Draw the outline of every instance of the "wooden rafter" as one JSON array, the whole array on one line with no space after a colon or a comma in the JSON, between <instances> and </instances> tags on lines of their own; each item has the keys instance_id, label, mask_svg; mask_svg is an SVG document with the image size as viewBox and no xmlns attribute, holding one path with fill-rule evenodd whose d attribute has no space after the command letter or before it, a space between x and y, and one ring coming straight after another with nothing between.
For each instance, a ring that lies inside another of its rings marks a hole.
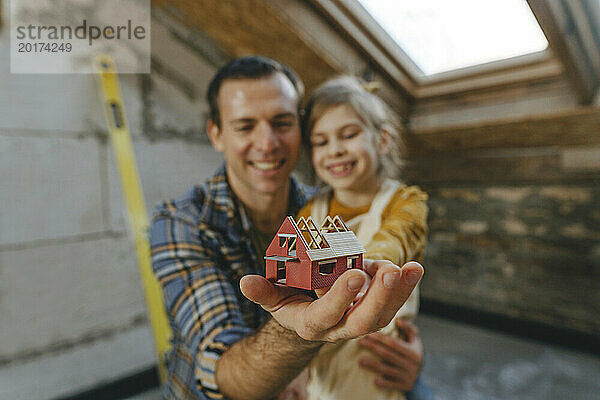
<instances>
[{"instance_id":1,"label":"wooden rafter","mask_svg":"<svg viewBox=\"0 0 600 400\"><path fill-rule=\"evenodd\" d=\"M435 153L458 153L470 150L513 148L553 146L566 146L595 145L600 144L600 107L583 107L576 110L570 110L539 115L481 123L465 124L456 126L412 131L404 137L412 154Z\"/></svg>"},{"instance_id":2,"label":"wooden rafter","mask_svg":"<svg viewBox=\"0 0 600 400\"><path fill-rule=\"evenodd\" d=\"M320 231L325 233L336 232L345 232L349 230L341 218L337 214L333 219L329 216L326 216L321 225Z\"/></svg>"},{"instance_id":3,"label":"wooden rafter","mask_svg":"<svg viewBox=\"0 0 600 400\"><path fill-rule=\"evenodd\" d=\"M588 104L592 102L595 91L599 84L598 75L598 67L589 62L598 57L597 50L593 50L597 54L589 54L589 50L583 44L591 38L581 37L582 29L573 29L573 26L584 25L590 25L586 15L580 16L576 12L585 0L564 1L560 0L527 0L529 5L533 12L549 42L550 47L564 65L567 78L571 83L578 94L582 104Z\"/></svg>"},{"instance_id":4,"label":"wooden rafter","mask_svg":"<svg viewBox=\"0 0 600 400\"><path fill-rule=\"evenodd\" d=\"M321 233L321 232L317 227L311 217L305 218L301 216L297 223L298 230L302 233L305 238L304 234L308 233L310 239L307 243L309 249L318 249L329 248L330 246Z\"/></svg>"}]
</instances>

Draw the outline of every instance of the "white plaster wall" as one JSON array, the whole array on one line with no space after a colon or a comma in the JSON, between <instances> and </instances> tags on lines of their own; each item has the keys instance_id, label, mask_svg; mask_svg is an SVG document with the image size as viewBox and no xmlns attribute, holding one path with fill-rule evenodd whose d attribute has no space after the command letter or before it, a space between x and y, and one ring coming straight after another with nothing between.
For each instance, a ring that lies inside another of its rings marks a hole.
<instances>
[{"instance_id":1,"label":"white plaster wall","mask_svg":"<svg viewBox=\"0 0 600 400\"><path fill-rule=\"evenodd\" d=\"M151 331L147 326L139 326L96 340L82 343L68 351L60 351L44 354L32 359L11 363L9 368L3 368L0 372L0 399L13 400L51 399L68 396L82 388L92 387L102 382L108 382L138 372L154 362Z\"/></svg>"},{"instance_id":2,"label":"white plaster wall","mask_svg":"<svg viewBox=\"0 0 600 400\"><path fill-rule=\"evenodd\" d=\"M90 239L79 242L36 247L20 250L2 252L2 278L0 282L0 325L3 339L0 343L0 359L18 358L19 354L32 351L43 352L46 347L68 343L75 343L81 338L114 331L131 324L145 315L142 290L139 280L136 262L132 254L132 245L124 234L115 238Z\"/></svg>"},{"instance_id":3,"label":"white plaster wall","mask_svg":"<svg viewBox=\"0 0 600 400\"><path fill-rule=\"evenodd\" d=\"M52 239L102 231L103 227L101 196L99 146L97 140L90 136L79 139L59 136L55 133L36 137L22 135L18 136L0 136L0 201L6 213L0 226L0 244L14 244L44 239Z\"/></svg>"},{"instance_id":4,"label":"white plaster wall","mask_svg":"<svg viewBox=\"0 0 600 400\"><path fill-rule=\"evenodd\" d=\"M45 399L76 392L152 366L154 362L152 337L148 325L133 243L127 232L121 188L112 148L108 139L96 81L93 75L10 75L8 62L9 40L5 24L0 30L0 223L0 399ZM153 59L164 68L148 77L127 75L120 78L127 118L132 132L137 162L149 215L158 202L181 195L191 186L211 175L223 159L201 137L207 107L204 97L207 84L214 71L213 66L175 37L158 21L152 20ZM154 136L145 131L149 127L155 130ZM5 1L3 16L8 14Z\"/></svg>"},{"instance_id":5,"label":"white plaster wall","mask_svg":"<svg viewBox=\"0 0 600 400\"><path fill-rule=\"evenodd\" d=\"M46 135L60 136L77 134L104 127L104 115L98 111L100 106L100 97L97 90L97 83L93 75L79 74L57 74L49 75L27 74L10 74L9 53L10 42L7 28L4 24L0 31L0 132L4 134L23 134L34 135L41 131ZM127 106L129 124L134 132L140 132L141 105L138 100L137 75L123 75L120 80L124 101ZM9 15L6 10L2 17Z\"/></svg>"},{"instance_id":6,"label":"white plaster wall","mask_svg":"<svg viewBox=\"0 0 600 400\"><path fill-rule=\"evenodd\" d=\"M221 153L216 152L209 145L191 144L181 140L150 142L142 140L136 140L134 144L141 183L146 201L148 214L151 216L156 205L163 201L181 196L194 184L200 183L213 174L215 169L220 165L223 159ZM117 230L125 229L126 225L125 210L120 181L112 150L108 154L109 197L110 229Z\"/></svg>"}]
</instances>

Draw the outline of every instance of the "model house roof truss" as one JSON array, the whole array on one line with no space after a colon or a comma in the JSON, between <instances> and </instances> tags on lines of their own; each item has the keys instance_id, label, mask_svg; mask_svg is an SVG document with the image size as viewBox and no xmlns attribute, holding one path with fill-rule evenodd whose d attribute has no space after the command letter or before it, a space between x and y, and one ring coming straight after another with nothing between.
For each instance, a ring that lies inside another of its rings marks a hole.
<instances>
[{"instance_id":1,"label":"model house roof truss","mask_svg":"<svg viewBox=\"0 0 600 400\"><path fill-rule=\"evenodd\" d=\"M338 216L333 217L327 216L318 228L311 217L306 218L302 217L295 221L291 217L290 219L294 228L298 233L298 241L302 242L310 259L314 261L364 253L365 251L353 232L348 228L342 219ZM294 243L294 249L296 244Z\"/></svg>"},{"instance_id":2,"label":"model house roof truss","mask_svg":"<svg viewBox=\"0 0 600 400\"><path fill-rule=\"evenodd\" d=\"M311 217L306 218L302 217L298 221L296 225L297 228L307 243L307 249L315 250L320 249L326 249L331 247L319 229L314 222Z\"/></svg>"}]
</instances>

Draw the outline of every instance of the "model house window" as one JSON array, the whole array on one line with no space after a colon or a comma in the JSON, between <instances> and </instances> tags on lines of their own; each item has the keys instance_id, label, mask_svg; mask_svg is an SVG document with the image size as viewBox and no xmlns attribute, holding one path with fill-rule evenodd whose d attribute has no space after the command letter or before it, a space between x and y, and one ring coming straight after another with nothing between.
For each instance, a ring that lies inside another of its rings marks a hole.
<instances>
[{"instance_id":1,"label":"model house window","mask_svg":"<svg viewBox=\"0 0 600 400\"><path fill-rule=\"evenodd\" d=\"M288 250L295 250L296 248L296 235L288 234L280 234L278 235L279 239L279 246L282 247L286 247L287 245Z\"/></svg>"},{"instance_id":2,"label":"model house window","mask_svg":"<svg viewBox=\"0 0 600 400\"><path fill-rule=\"evenodd\" d=\"M353 257L348 257L347 260L347 269L356 268L357 264L357 259L359 258L355 256Z\"/></svg>"},{"instance_id":3,"label":"model house window","mask_svg":"<svg viewBox=\"0 0 600 400\"><path fill-rule=\"evenodd\" d=\"M320 261L319 264L319 273L325 275L332 274L334 270L336 262L335 260L326 260L324 261Z\"/></svg>"},{"instance_id":4,"label":"model house window","mask_svg":"<svg viewBox=\"0 0 600 400\"><path fill-rule=\"evenodd\" d=\"M292 251L296 250L296 236L291 236L293 237L288 237L288 251Z\"/></svg>"}]
</instances>

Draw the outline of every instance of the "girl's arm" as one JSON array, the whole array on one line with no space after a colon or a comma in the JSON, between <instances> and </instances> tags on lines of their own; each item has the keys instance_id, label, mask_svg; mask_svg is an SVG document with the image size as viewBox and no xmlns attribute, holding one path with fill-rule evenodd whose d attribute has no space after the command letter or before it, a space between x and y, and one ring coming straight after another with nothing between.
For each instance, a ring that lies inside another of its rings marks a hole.
<instances>
[{"instance_id":1,"label":"girl's arm","mask_svg":"<svg viewBox=\"0 0 600 400\"><path fill-rule=\"evenodd\" d=\"M417 187L413 186L399 189L383 212L381 226L379 230L373 237L366 247L367 252L366 257L376 259L386 259L400 265L411 260L418 260L422 258L427 238L427 222L428 208L426 203L428 196Z\"/></svg>"}]
</instances>

